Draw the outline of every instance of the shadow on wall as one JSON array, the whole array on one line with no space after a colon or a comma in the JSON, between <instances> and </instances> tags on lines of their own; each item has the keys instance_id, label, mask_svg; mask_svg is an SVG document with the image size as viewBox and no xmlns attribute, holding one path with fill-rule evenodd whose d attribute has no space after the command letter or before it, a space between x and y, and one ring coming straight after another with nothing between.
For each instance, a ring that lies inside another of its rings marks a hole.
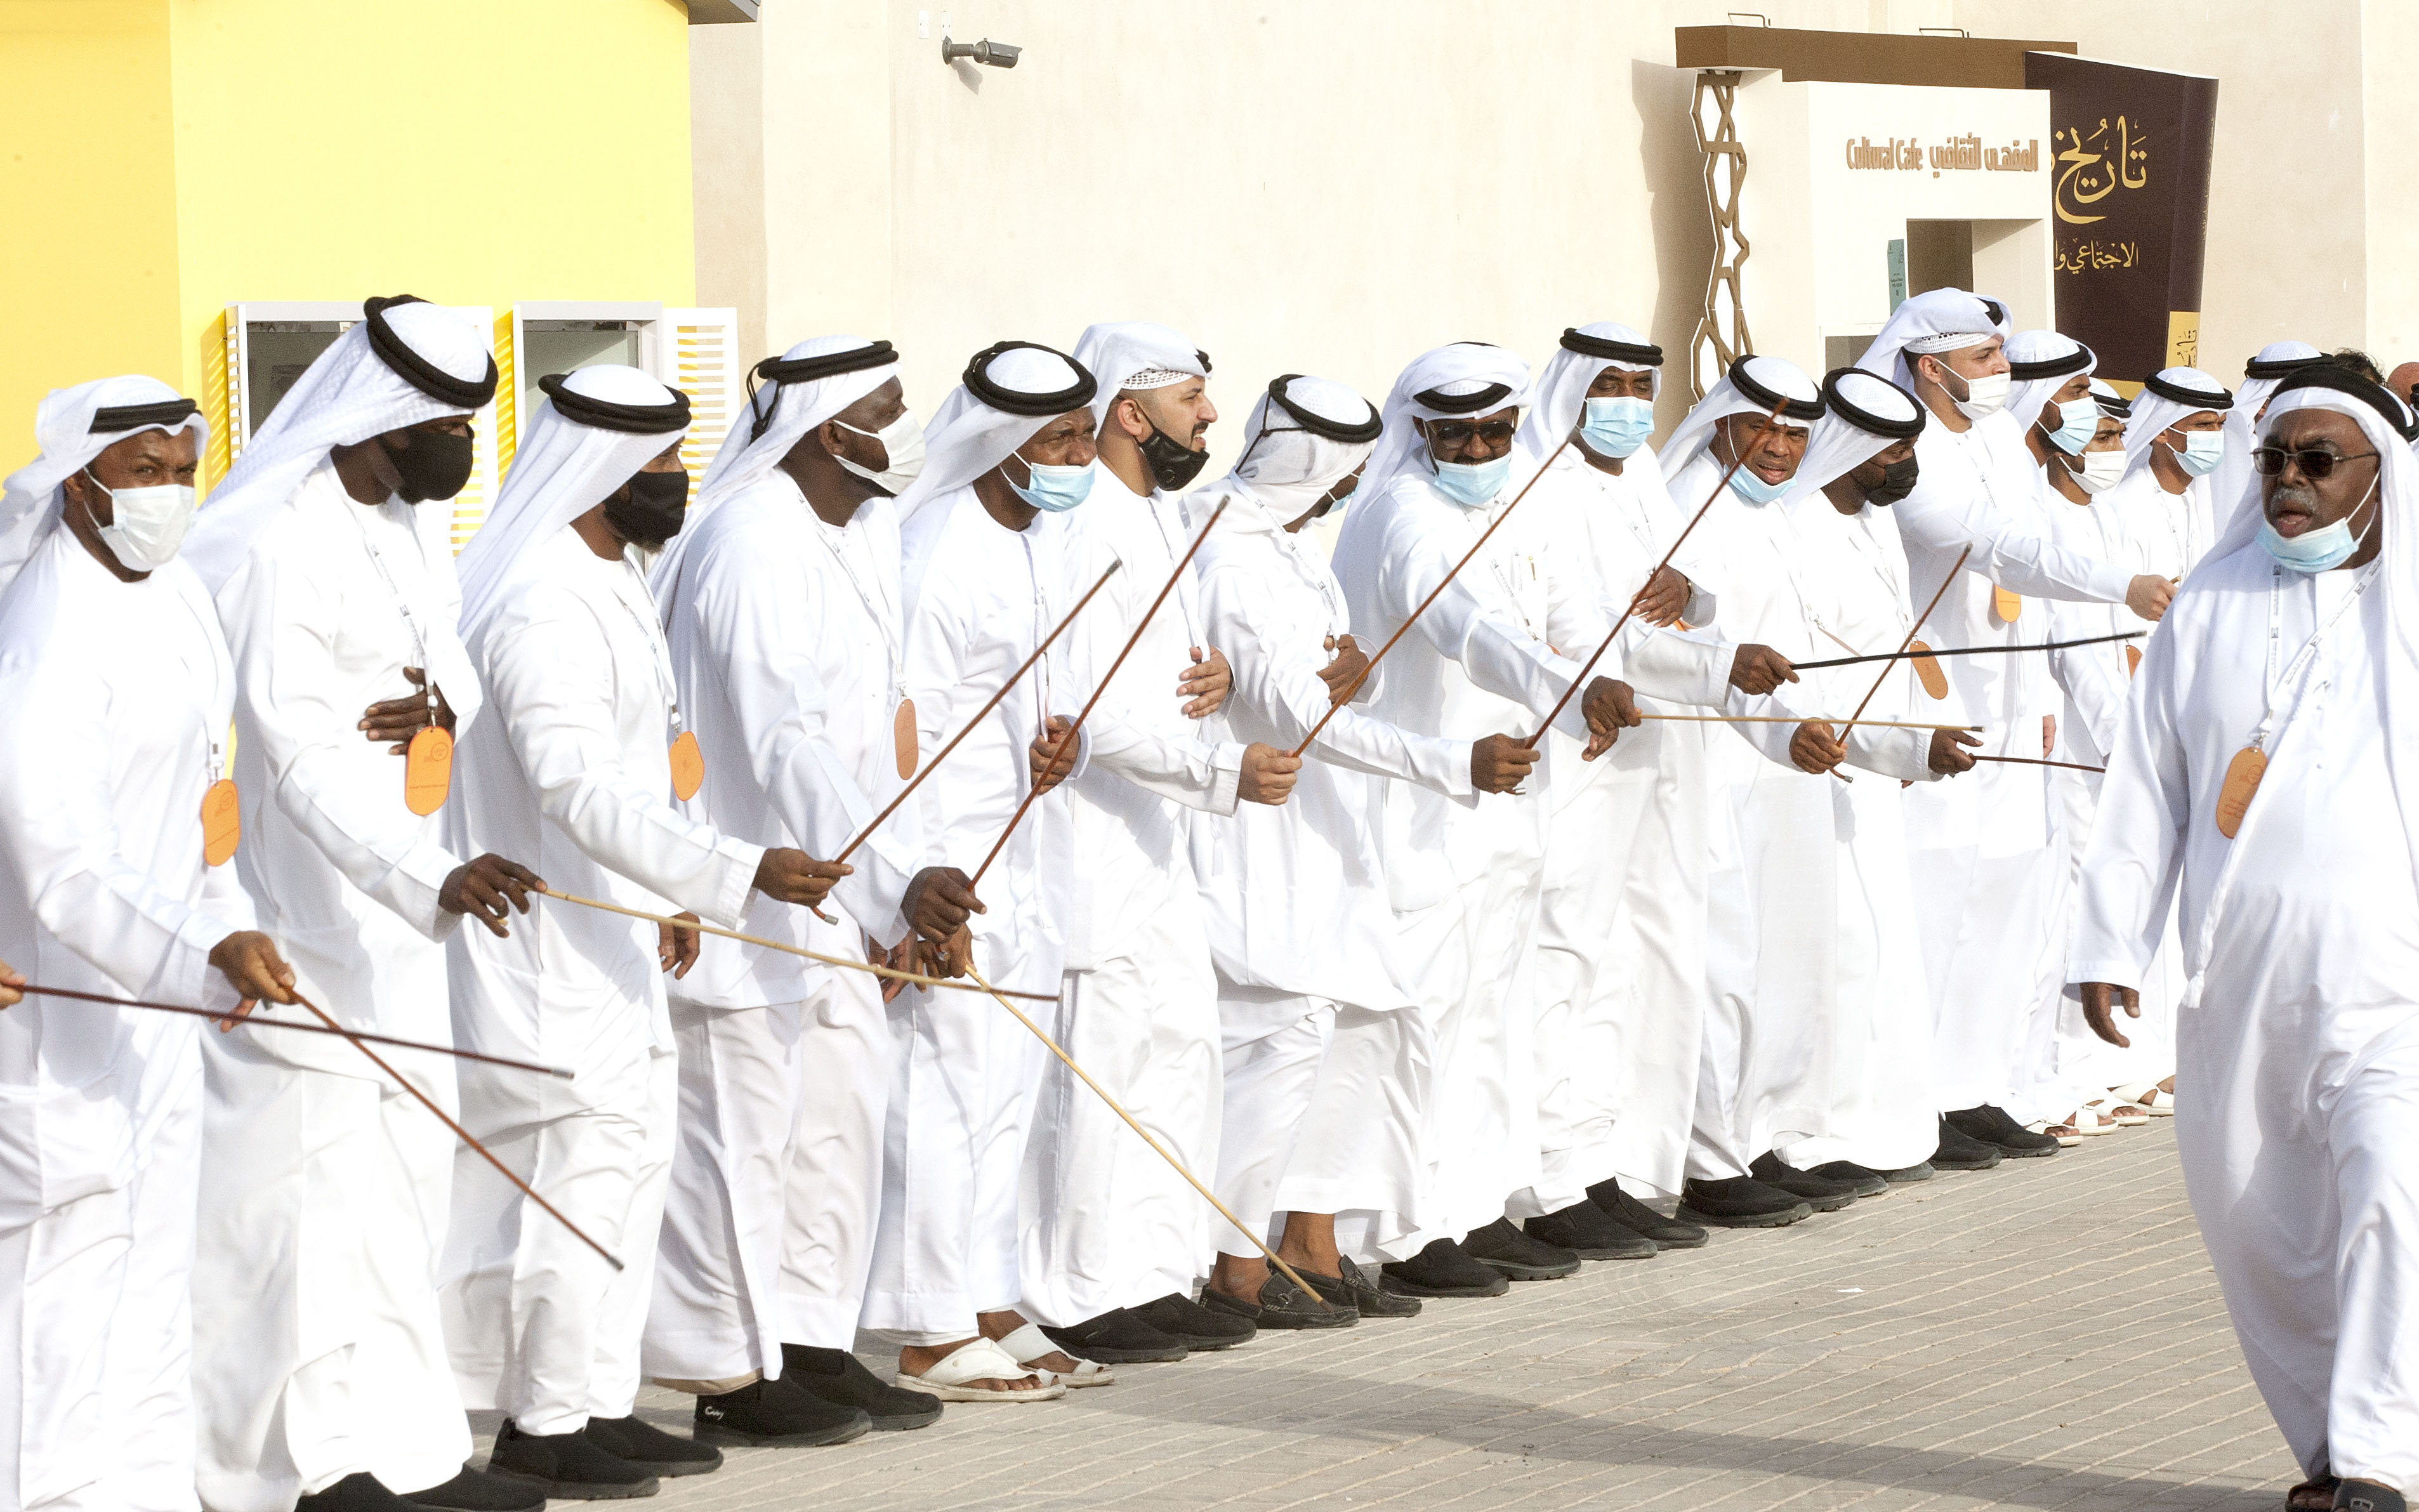
<instances>
[{"instance_id":1,"label":"shadow on wall","mask_svg":"<svg viewBox=\"0 0 2419 1512\"><path fill-rule=\"evenodd\" d=\"M1700 317L1714 243L1704 193L1702 162L1689 116L1695 73L1638 59L1631 62L1631 99L1638 119L1639 151L1648 196L1656 296L1648 334L1665 352L1664 378L1657 383L1657 445L1670 434L1689 409L1687 347ZM1624 239L1624 243L1635 254L1635 241Z\"/></svg>"}]
</instances>

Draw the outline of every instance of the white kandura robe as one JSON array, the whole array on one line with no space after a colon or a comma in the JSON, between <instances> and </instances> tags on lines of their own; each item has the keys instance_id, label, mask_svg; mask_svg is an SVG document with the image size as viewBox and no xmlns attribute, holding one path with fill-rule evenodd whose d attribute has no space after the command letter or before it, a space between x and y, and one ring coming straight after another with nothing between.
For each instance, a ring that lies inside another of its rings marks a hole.
<instances>
[{"instance_id":1,"label":"white kandura robe","mask_svg":"<svg viewBox=\"0 0 2419 1512\"><path fill-rule=\"evenodd\" d=\"M1413 782L1475 808L1469 743L1406 733L1363 713L1386 673L1380 662L1347 706L1326 720L1285 806L1249 805L1228 821L1195 824L1191 841L1218 980L1225 1100L1216 1191L1250 1229L1273 1245L1282 1212L1347 1213L1364 1261L1380 1260L1379 1245L1417 1227L1421 1119L1432 1074L1427 1027L1413 987L1399 975L1405 954L1377 855L1375 779ZM1203 552L1200 592L1205 634L1229 659L1235 685L1210 726L1224 737L1292 750L1332 705L1319 673L1329 640L1350 632L1343 591L1316 543L1287 532L1246 485L1230 480L1220 487L1227 508ZM1215 1247L1225 1254L1256 1255L1251 1241L1219 1219ZM1196 495L1187 512L1206 520L1208 505Z\"/></svg>"},{"instance_id":2,"label":"white kandura robe","mask_svg":"<svg viewBox=\"0 0 2419 1512\"><path fill-rule=\"evenodd\" d=\"M2419 1486L2419 1319L2410 1235L2419 1228L2411 1151L2419 1145L2419 885L2383 743L2384 590L2373 583L2330 631L2302 680L2285 678L2297 656L2374 567L2303 575L2280 570L2248 543L2204 567L2174 600L2141 667L2105 783L2084 877L2070 974L2077 980L2139 983L2157 949L2170 896L2176 897L2197 994L2179 1013L2177 1136L2188 1191L2252 1374L2303 1472ZM2259 722L2273 694L2279 714L2266 774L2233 841L2216 830L2212 813L2226 768Z\"/></svg>"},{"instance_id":3,"label":"white kandura robe","mask_svg":"<svg viewBox=\"0 0 2419 1512\"><path fill-rule=\"evenodd\" d=\"M1693 1180L1718 1180L1746 1175L1749 1163L1785 1140L1826 1134L1835 1089L1841 923L1834 779L1802 772L1786 756L1793 724L1733 724L1707 750L1714 815L1708 850L1707 972L1712 993L1703 1041L1698 1096L1687 1172ZM1758 505L1727 486L1700 528L1703 550L1719 572L1723 632L1741 642L1769 646L1795 663L1838 654L1838 643L1824 632L1823 563L1810 517L1803 528L1780 501ZM1733 697L1733 713L1763 716L1847 714L1818 702L1826 686L1800 684L1763 698ZM1705 452L1679 471L1671 486L1683 497L1710 495L1728 466Z\"/></svg>"},{"instance_id":4,"label":"white kandura robe","mask_svg":"<svg viewBox=\"0 0 2419 1512\"><path fill-rule=\"evenodd\" d=\"M779 1376L782 1343L844 1350L853 1342L873 1254L887 1096L897 1059L877 978L709 935L688 977L667 983L681 1078L679 1137L644 1353L651 1377L731 1389L755 1375ZM787 474L777 469L698 519L671 582L657 584L685 719L701 743L707 776L682 811L728 836L836 857L898 790L893 735L898 532L886 501L868 501L844 529L825 526ZM856 851L823 907L838 923L756 893L743 931L831 955L864 959L869 933L887 949L906 930L898 909L918 861L911 816L896 816Z\"/></svg>"},{"instance_id":5,"label":"white kandura robe","mask_svg":"<svg viewBox=\"0 0 2419 1512\"><path fill-rule=\"evenodd\" d=\"M1195 647L1209 653L1194 566L1177 569L1199 526L1187 527L1178 501L1159 494L1137 496L1102 464L1086 502L1069 515L1062 590L1071 603L1114 561L1124 564L1064 637L1069 680L1090 693L1102 680L1164 584L1177 579L1086 719L1086 771L1068 782L1076 868L1055 883L1071 893L1057 1041L1185 1167L1206 1178L1217 1169L1223 1072L1216 984L1188 839L1193 810L1231 817L1238 809L1242 746L1212 742L1175 690ZM1020 1269L1029 1317L1060 1327L1191 1289L1213 1248L1208 1204L1055 1057L1045 1063L1027 1156Z\"/></svg>"},{"instance_id":6,"label":"white kandura robe","mask_svg":"<svg viewBox=\"0 0 2419 1512\"><path fill-rule=\"evenodd\" d=\"M501 1409L527 1434L561 1434L632 1412L674 1134L676 1070L659 964L657 925L599 911L546 903L500 940L481 926L457 932L448 948L456 1043L478 1052L572 1070L571 1082L466 1061L457 1069L464 1126L589 1236L624 1260L619 1272L468 1148L458 1152L443 1297L455 1366L468 1407ZM729 929L741 919L763 851L674 810L669 761L673 681L653 600L632 563L600 559L568 525L538 545L475 632L471 646L489 706L457 754L462 792L447 805L448 832L461 855L493 852L519 859L556 889L652 913L691 912Z\"/></svg>"},{"instance_id":7,"label":"white kandura robe","mask_svg":"<svg viewBox=\"0 0 2419 1512\"><path fill-rule=\"evenodd\" d=\"M890 1025L899 1045L886 1128L881 1215L862 1324L924 1346L974 1337L977 1314L1018 1305L1021 1174L1043 1052L1032 1035L986 994L908 988L891 1003ZM1064 590L1065 518L1042 512L1020 532L996 522L969 486L932 496L903 531L909 589L905 679L925 759L971 724L971 732L916 793L934 862L974 873L994 848L1029 788L1028 748L1052 714L1072 719L1083 701L1064 674L1059 641L979 723L972 719L1080 596ZM1067 878L1074 864L1065 784L1034 801L977 887L987 910L969 918L977 967L1000 989L1052 994L1061 987ZM1048 1010L1019 1002L1037 1021Z\"/></svg>"},{"instance_id":8,"label":"white kandura robe","mask_svg":"<svg viewBox=\"0 0 2419 1512\"><path fill-rule=\"evenodd\" d=\"M32 996L0 1015L0 1482L8 1506L89 1505L162 1511L194 1507L189 1293L203 1111L197 1023L188 1018ZM0 605L0 683L10 716L0 723L0 956L37 984L198 1007L232 1009L237 995L207 957L228 933L254 926L232 865L205 866L200 811L205 788L221 774L235 687L233 666L209 598L187 567L174 562L134 583L120 582L64 527L40 543Z\"/></svg>"},{"instance_id":9,"label":"white kandura robe","mask_svg":"<svg viewBox=\"0 0 2419 1512\"><path fill-rule=\"evenodd\" d=\"M439 1321L436 1272L447 1224L455 1136L353 1045L332 1036L203 1036L208 1096L194 1294L214 1299L194 1319L201 1499L222 1512L283 1512L297 1497L364 1470L396 1490L420 1490L452 1478L471 1446ZM437 903L456 858L439 842L441 815L416 816L405 806L404 760L357 729L366 706L409 693L402 669L424 661L455 714L457 740L475 725L480 692L455 630L459 602L442 505L358 504L324 463L280 506L215 599L238 668L236 777L242 801L243 845L235 863L262 921L298 974L298 989L343 1025L440 1043L451 1037L443 941L463 920ZM387 1062L449 1112L457 1103L451 1057L382 1048ZM398 592L421 632L408 627Z\"/></svg>"},{"instance_id":10,"label":"white kandura robe","mask_svg":"<svg viewBox=\"0 0 2419 1512\"><path fill-rule=\"evenodd\" d=\"M1905 840L1903 781L1930 782L1930 732L1857 726L1849 738L1852 783L1825 782L1830 799L1837 871L1835 971L1827 1059L1829 1090L1820 1131L1776 1142L1780 1158L1803 1170L1841 1159L1882 1172L1925 1162L1936 1148L1938 1102L1931 1087L1934 1013L1918 933ZM1830 645L1823 656L1888 653L1898 648L1912 626L1904 552L1890 508L1868 504L1845 517L1819 494L1798 504L1797 537L1810 548L1801 571L1815 599L1816 633ZM1880 668L1869 664L1801 673L1807 687L1791 689L1795 702L1832 715L1851 714L1872 687ZM1870 719L1918 720L1924 699L1910 663L1891 664L1865 714Z\"/></svg>"},{"instance_id":11,"label":"white kandura robe","mask_svg":"<svg viewBox=\"0 0 2419 1512\"><path fill-rule=\"evenodd\" d=\"M2050 654L2052 671L2066 695L2055 759L2104 767L2116 743L2134 679L2132 656L2147 650L2151 625L2122 604L2053 602L2051 606L2051 637L2061 641L2141 631L2143 640L2072 648ZM2081 1103L2116 1087L2162 1080L2174 1072L2175 1005L2182 987L2181 954L2170 911L2164 943L2142 987L2142 1018L2124 1021L2132 1047L2123 1050L2098 1039L2083 1018L2079 994L2069 982L2053 983L2060 1001L2057 1030L2057 1075ZM2177 577L2180 566L2147 553L2129 518L2144 489L2158 490L2148 471L2137 471L2082 507L2061 499L2062 511L2054 516L2062 546L2128 565L2130 570ZM2089 845L2103 777L2096 772L2057 769L2050 775L2063 817L2071 889Z\"/></svg>"},{"instance_id":12,"label":"white kandura robe","mask_svg":"<svg viewBox=\"0 0 2419 1512\"><path fill-rule=\"evenodd\" d=\"M1905 815L1917 915L1934 1013L1934 1084L1946 1110L1995 1104L2026 1120L2064 1113L2024 1104L2027 1044L2042 1005L2047 942L2055 939L2061 856L2054 847L2046 767L1987 762L1958 779L1908 790ZM1921 475L1914 491L1891 509L1906 551L1911 606L1920 612L1969 543L1973 552L1920 628L1920 638L1934 649L2042 641L2049 624L2041 597L2122 602L2133 574L2124 567L2057 548L2028 480L2018 480L2011 455L1980 424L1956 434L1935 417L1915 443ZM1939 661L1950 689L1946 700L1918 697L1919 718L1983 726L1980 753L2041 758L2041 717L2055 706L2044 658L2039 654L1962 656ZM1995 584L2022 597L2012 622L1995 610Z\"/></svg>"},{"instance_id":13,"label":"white kandura robe","mask_svg":"<svg viewBox=\"0 0 2419 1512\"><path fill-rule=\"evenodd\" d=\"M1545 856L1546 793L1553 782L1554 748L1546 746L1524 793L1483 795L1473 810L1437 791L1383 781L1378 802L1379 854L1406 955L1397 971L1418 991L1438 1070L1422 1125L1425 1176L1419 1229L1381 1247L1391 1257L1408 1257L1437 1239L1454 1240L1507 1215L1507 1201L1535 1185L1539 1172L1532 975ZM1607 631L1594 604L1556 577L1554 542L1517 513L1495 532L1389 652L1369 716L1410 733L1469 742L1491 733L1533 734L1579 671L1553 646L1593 647ZM1354 496L1333 559L1357 637L1382 647L1513 501L1510 490L1482 508L1464 508L1439 494L1417 461L1369 499ZM1556 728L1584 741L1579 697L1571 698ZM1609 656L1597 673L1620 675Z\"/></svg>"},{"instance_id":14,"label":"white kandura robe","mask_svg":"<svg viewBox=\"0 0 2419 1512\"><path fill-rule=\"evenodd\" d=\"M1547 737L1554 751L1535 971L1542 1180L1536 1203L1549 1211L1571 1204L1589 1185L1616 1175L1650 1196L1680 1189L1695 1102L1705 1010L1706 849L1711 800L1706 783L1706 726L1680 721L1652 721L1623 732L1613 748L1590 764L1579 760L1583 744L1558 731ZM1558 563L1597 598L1608 625L1620 615L1687 524L1665 486L1655 454L1641 447L1616 475L1591 465L1572 445L1553 458L1521 510L1539 516L1535 526L1570 554ZM1664 635L1633 615L1609 660L1630 681L1673 696L1639 698L1642 712L1673 713L1723 702L1733 648L1706 639ZM1702 628L1718 616L1717 575L1693 533L1673 561L1694 587L1682 622ZM1695 682L1674 685L1654 675L1673 654L1695 659ZM1564 648L1582 660L1594 646Z\"/></svg>"}]
</instances>

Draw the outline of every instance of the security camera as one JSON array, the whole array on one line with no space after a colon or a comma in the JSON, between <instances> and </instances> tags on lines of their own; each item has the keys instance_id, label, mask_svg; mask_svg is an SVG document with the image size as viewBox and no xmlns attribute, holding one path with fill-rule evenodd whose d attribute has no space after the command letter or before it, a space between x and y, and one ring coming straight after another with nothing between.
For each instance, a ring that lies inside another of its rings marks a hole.
<instances>
[{"instance_id":1,"label":"security camera","mask_svg":"<svg viewBox=\"0 0 2419 1512\"><path fill-rule=\"evenodd\" d=\"M1015 68L1022 50L1019 46L993 42L985 39L974 44L959 44L945 37L941 54L946 64L963 59L987 66L1007 69Z\"/></svg>"}]
</instances>

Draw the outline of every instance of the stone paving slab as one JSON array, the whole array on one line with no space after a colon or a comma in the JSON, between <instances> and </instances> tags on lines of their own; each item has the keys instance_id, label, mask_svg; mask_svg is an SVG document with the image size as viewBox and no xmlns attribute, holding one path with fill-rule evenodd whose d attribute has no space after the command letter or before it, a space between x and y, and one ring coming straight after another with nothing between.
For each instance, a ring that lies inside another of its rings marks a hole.
<instances>
[{"instance_id":1,"label":"stone paving slab","mask_svg":"<svg viewBox=\"0 0 2419 1512\"><path fill-rule=\"evenodd\" d=\"M2013 1506L2275 1512L2296 1473L2245 1372L2182 1192L2169 1123L2160 1120L2042 1159L1938 1179L1780 1231L1718 1231L1707 1249L1588 1266L1576 1278L1518 1285L1503 1299L1430 1303L1421 1318L1296 1336L1264 1335L1243 1348L1175 1365L1120 1367L1120 1383L1041 1405L952 1405L935 1427L820 1450L734 1450L718 1474L664 1483L663 1511L1199 1507L1623 1508L1647 1505L1819 1512ZM668 1427L686 1428L690 1398L650 1389L640 1412Z\"/></svg>"}]
</instances>

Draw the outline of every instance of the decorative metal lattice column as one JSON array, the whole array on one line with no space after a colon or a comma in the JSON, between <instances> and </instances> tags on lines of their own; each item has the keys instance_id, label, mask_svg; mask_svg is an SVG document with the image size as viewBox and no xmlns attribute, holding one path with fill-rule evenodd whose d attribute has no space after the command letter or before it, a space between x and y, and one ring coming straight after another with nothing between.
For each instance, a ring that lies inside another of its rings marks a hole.
<instances>
[{"instance_id":1,"label":"decorative metal lattice column","mask_svg":"<svg viewBox=\"0 0 2419 1512\"><path fill-rule=\"evenodd\" d=\"M1738 205L1747 162L1733 114L1736 92L1743 76L1739 70L1700 70L1691 102L1691 121L1703 160L1707 207L1715 241L1702 315L1689 343L1691 395L1700 399L1737 356L1752 349L1741 292L1740 272L1750 248L1738 227ZM1709 96L1716 107L1716 119L1709 130L1706 117Z\"/></svg>"}]
</instances>

